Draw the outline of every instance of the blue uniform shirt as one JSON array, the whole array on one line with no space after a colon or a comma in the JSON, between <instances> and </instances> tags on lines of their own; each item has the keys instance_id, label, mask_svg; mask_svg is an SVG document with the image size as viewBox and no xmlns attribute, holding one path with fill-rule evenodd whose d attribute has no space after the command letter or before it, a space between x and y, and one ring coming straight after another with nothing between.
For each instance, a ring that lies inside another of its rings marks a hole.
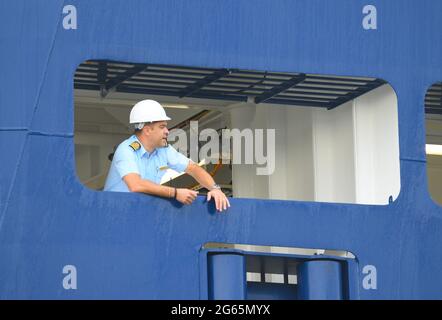
<instances>
[{"instance_id":1,"label":"blue uniform shirt","mask_svg":"<svg viewBox=\"0 0 442 320\"><path fill-rule=\"evenodd\" d=\"M170 146L159 148L150 153L146 151L135 135L133 135L121 143L115 152L109 172L105 184L104 191L130 192L122 177L130 173L134 173L139 174L142 179L150 180L155 183L159 184L167 168L170 168L181 173L187 168L190 160ZM134 150L130 145L134 142L138 142L140 146L139 150Z\"/></svg>"}]
</instances>

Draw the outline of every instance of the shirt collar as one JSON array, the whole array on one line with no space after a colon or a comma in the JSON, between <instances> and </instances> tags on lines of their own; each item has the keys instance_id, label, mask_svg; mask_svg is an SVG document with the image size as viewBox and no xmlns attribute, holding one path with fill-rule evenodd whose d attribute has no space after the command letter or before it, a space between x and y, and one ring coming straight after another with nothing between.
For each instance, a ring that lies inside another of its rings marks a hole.
<instances>
[{"instance_id":1,"label":"shirt collar","mask_svg":"<svg viewBox=\"0 0 442 320\"><path fill-rule=\"evenodd\" d=\"M136 151L140 153L140 157L142 157L146 154L147 157L149 157L157 152L157 149L155 149L151 152L150 153L146 150L145 149L143 145L138 139L136 135L134 134L132 137L132 141L137 141L140 145L140 149Z\"/></svg>"}]
</instances>

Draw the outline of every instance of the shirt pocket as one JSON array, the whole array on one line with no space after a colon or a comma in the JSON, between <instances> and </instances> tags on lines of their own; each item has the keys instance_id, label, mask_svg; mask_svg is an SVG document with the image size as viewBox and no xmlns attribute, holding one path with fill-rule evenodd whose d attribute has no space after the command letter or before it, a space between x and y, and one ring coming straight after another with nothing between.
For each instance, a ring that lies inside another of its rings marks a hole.
<instances>
[{"instance_id":1,"label":"shirt pocket","mask_svg":"<svg viewBox=\"0 0 442 320\"><path fill-rule=\"evenodd\" d=\"M168 162L161 162L157 164L156 169L156 181L159 185L161 182L161 180L164 175L169 167L167 163Z\"/></svg>"}]
</instances>

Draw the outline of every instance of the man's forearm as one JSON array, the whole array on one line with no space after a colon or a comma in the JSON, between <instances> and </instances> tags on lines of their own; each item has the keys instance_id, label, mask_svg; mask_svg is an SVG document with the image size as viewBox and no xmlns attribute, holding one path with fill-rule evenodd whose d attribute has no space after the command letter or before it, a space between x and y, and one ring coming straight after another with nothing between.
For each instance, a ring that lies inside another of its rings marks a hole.
<instances>
[{"instance_id":1,"label":"man's forearm","mask_svg":"<svg viewBox=\"0 0 442 320\"><path fill-rule=\"evenodd\" d=\"M216 208L220 212L226 209L231 206L225 194L221 190L217 188L213 188L215 184L215 182L211 175L206 171L195 164L191 162L186 169L186 173L187 173L197 180L202 186L209 190L207 197L207 201L214 200Z\"/></svg>"},{"instance_id":2,"label":"man's forearm","mask_svg":"<svg viewBox=\"0 0 442 320\"><path fill-rule=\"evenodd\" d=\"M171 198L175 196L175 188L160 185L144 179L138 177L132 176L125 176L124 179L130 191L133 192L145 193L163 197L167 198Z\"/></svg>"},{"instance_id":3,"label":"man's forearm","mask_svg":"<svg viewBox=\"0 0 442 320\"><path fill-rule=\"evenodd\" d=\"M196 181L204 187L210 191L215 183L215 182L211 175L206 171L197 165L196 164L192 164L187 168L186 173L187 173L193 177Z\"/></svg>"},{"instance_id":4,"label":"man's forearm","mask_svg":"<svg viewBox=\"0 0 442 320\"><path fill-rule=\"evenodd\" d=\"M149 181L145 180L141 180L141 182L139 188L140 191L136 191L141 192L167 198L171 198L174 197L175 193L175 188L159 185Z\"/></svg>"}]
</instances>

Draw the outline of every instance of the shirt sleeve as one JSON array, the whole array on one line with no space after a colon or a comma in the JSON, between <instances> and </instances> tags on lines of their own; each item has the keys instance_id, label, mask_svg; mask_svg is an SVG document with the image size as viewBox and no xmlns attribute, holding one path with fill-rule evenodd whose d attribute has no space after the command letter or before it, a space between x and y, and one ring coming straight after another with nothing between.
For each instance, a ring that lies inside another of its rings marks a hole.
<instances>
[{"instance_id":1,"label":"shirt sleeve","mask_svg":"<svg viewBox=\"0 0 442 320\"><path fill-rule=\"evenodd\" d=\"M179 152L171 146L169 145L167 148L167 156L168 166L172 169L180 173L184 172L188 165L191 160Z\"/></svg>"},{"instance_id":2,"label":"shirt sleeve","mask_svg":"<svg viewBox=\"0 0 442 320\"><path fill-rule=\"evenodd\" d=\"M134 151L127 145L123 145L117 149L114 155L115 167L121 179L128 174L133 173L140 174L138 166L136 160L136 155Z\"/></svg>"}]
</instances>

